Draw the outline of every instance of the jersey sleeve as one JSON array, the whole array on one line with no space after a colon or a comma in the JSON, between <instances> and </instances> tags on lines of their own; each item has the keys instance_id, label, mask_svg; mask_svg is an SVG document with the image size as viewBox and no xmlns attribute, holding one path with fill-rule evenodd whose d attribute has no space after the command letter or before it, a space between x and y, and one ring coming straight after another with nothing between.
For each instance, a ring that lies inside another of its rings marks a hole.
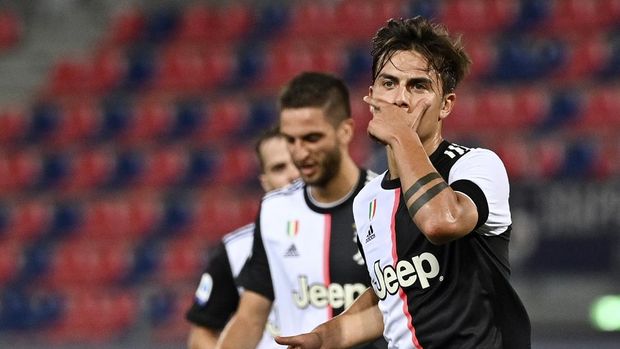
<instances>
[{"instance_id":1,"label":"jersey sleeve","mask_svg":"<svg viewBox=\"0 0 620 349\"><path fill-rule=\"evenodd\" d=\"M262 295L271 301L275 300L270 270L268 260L260 230L260 214L255 226L253 243L252 248L252 252L237 278L237 283L246 290L249 290Z\"/></svg>"},{"instance_id":2,"label":"jersey sleeve","mask_svg":"<svg viewBox=\"0 0 620 349\"><path fill-rule=\"evenodd\" d=\"M449 175L449 184L456 191L461 192L469 197L477 207L479 218L476 231L484 235L498 235L506 232L511 224L511 218L509 204L509 183L506 170L500 158L490 150L476 149L466 154L454 164Z\"/></svg>"},{"instance_id":3,"label":"jersey sleeve","mask_svg":"<svg viewBox=\"0 0 620 349\"><path fill-rule=\"evenodd\" d=\"M219 330L223 329L229 319L237 308L239 301L239 297L238 290L233 277L227 253L223 243L219 243L209 254L207 267L201 277L200 283L195 293L194 301L190 308L186 314L186 319L192 323L201 326Z\"/></svg>"}]
</instances>

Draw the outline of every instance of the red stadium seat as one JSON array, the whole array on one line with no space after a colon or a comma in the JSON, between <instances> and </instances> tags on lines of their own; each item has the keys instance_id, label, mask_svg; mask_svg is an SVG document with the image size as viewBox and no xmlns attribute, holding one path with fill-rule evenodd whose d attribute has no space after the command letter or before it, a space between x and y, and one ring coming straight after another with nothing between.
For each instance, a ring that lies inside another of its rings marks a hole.
<instances>
[{"instance_id":1,"label":"red stadium seat","mask_svg":"<svg viewBox=\"0 0 620 349\"><path fill-rule=\"evenodd\" d=\"M143 186L155 188L161 188L176 184L184 177L189 165L189 154L187 150L181 147L170 146L154 150L148 153L145 158L145 174L142 178L139 184Z\"/></svg>"},{"instance_id":2,"label":"red stadium seat","mask_svg":"<svg viewBox=\"0 0 620 349\"><path fill-rule=\"evenodd\" d=\"M166 134L171 128L174 123L175 113L174 105L169 100L156 96L147 96L147 97L134 103L133 112L133 117L129 126L124 130L122 138L125 143L132 145L137 145L142 144L147 141L152 141L160 138Z\"/></svg>"},{"instance_id":3,"label":"red stadium seat","mask_svg":"<svg viewBox=\"0 0 620 349\"><path fill-rule=\"evenodd\" d=\"M14 277L18 275L21 268L25 261L23 256L23 252L21 244L15 241L8 240L0 241L0 284L5 285L9 284Z\"/></svg>"},{"instance_id":4,"label":"red stadium seat","mask_svg":"<svg viewBox=\"0 0 620 349\"><path fill-rule=\"evenodd\" d=\"M4 165L0 167L0 171L6 171L5 175L0 181L0 187L3 187L5 191L16 191L23 190L34 187L40 179L43 169L43 162L41 154L33 146L25 149L20 149L10 153L4 153L0 162Z\"/></svg>"},{"instance_id":5,"label":"red stadium seat","mask_svg":"<svg viewBox=\"0 0 620 349\"><path fill-rule=\"evenodd\" d=\"M209 144L214 144L233 136L237 132L242 129L249 119L251 110L248 100L240 96L228 96L228 97L208 102L206 106L206 121L202 126L195 138L197 142Z\"/></svg>"},{"instance_id":6,"label":"red stadium seat","mask_svg":"<svg viewBox=\"0 0 620 349\"><path fill-rule=\"evenodd\" d=\"M199 49L186 45L178 45L171 47L161 55L158 64L153 83L153 87L158 90L167 91L172 91L184 93L193 92L198 92L205 88L207 76L206 70L205 57Z\"/></svg>"},{"instance_id":7,"label":"red stadium seat","mask_svg":"<svg viewBox=\"0 0 620 349\"><path fill-rule=\"evenodd\" d=\"M53 285L58 286L77 285L88 285L92 286L109 284L121 281L130 270L133 254L131 245L120 240L88 240L80 239L67 241L58 245L51 259L49 269L44 278Z\"/></svg>"},{"instance_id":8,"label":"red stadium seat","mask_svg":"<svg viewBox=\"0 0 620 349\"><path fill-rule=\"evenodd\" d=\"M106 32L106 36L103 40L105 44L116 45L126 45L135 41L144 36L146 17L142 9L135 7L131 7L122 10L114 14L109 22L109 26Z\"/></svg>"},{"instance_id":9,"label":"red stadium seat","mask_svg":"<svg viewBox=\"0 0 620 349\"><path fill-rule=\"evenodd\" d=\"M470 36L477 33L494 32L500 32L504 29L508 29L515 21L518 16L519 6L519 2L515 0L455 0L443 2L439 16L440 21L452 32L457 33L463 33Z\"/></svg>"},{"instance_id":10,"label":"red stadium seat","mask_svg":"<svg viewBox=\"0 0 620 349\"><path fill-rule=\"evenodd\" d=\"M140 309L139 297L134 292L125 290L107 289L102 290L84 284L81 288L71 288L64 292L64 307L62 316L53 327L46 331L46 335L52 343L101 343L113 341L120 338L138 320Z\"/></svg>"},{"instance_id":11,"label":"red stadium seat","mask_svg":"<svg viewBox=\"0 0 620 349\"><path fill-rule=\"evenodd\" d=\"M0 52L1 52L9 48L13 47L21 40L23 29L22 20L15 12L5 9L0 10Z\"/></svg>"},{"instance_id":12,"label":"red stadium seat","mask_svg":"<svg viewBox=\"0 0 620 349\"><path fill-rule=\"evenodd\" d=\"M497 50L493 42L487 39L473 38L465 39L464 46L472 62L469 73L466 77L466 80L471 81L475 81L485 77L492 73L496 65L497 57Z\"/></svg>"},{"instance_id":13,"label":"red stadium seat","mask_svg":"<svg viewBox=\"0 0 620 349\"><path fill-rule=\"evenodd\" d=\"M114 174L115 166L115 156L111 149L104 147L97 147L97 148L81 151L74 154L71 161L70 173L64 187L68 191L83 191L93 190L102 187L111 180Z\"/></svg>"},{"instance_id":14,"label":"red stadium seat","mask_svg":"<svg viewBox=\"0 0 620 349\"><path fill-rule=\"evenodd\" d=\"M336 31L336 24L339 20L336 16L335 5L324 2L314 2L310 1L297 4L291 8L290 25L283 30L286 36L292 39L296 38L302 40L312 39L319 40L332 36Z\"/></svg>"},{"instance_id":15,"label":"red stadium seat","mask_svg":"<svg viewBox=\"0 0 620 349\"><path fill-rule=\"evenodd\" d=\"M10 240L22 242L31 242L44 235L51 226L53 219L53 208L50 203L38 200L28 200L18 202L10 209L9 221L4 235Z\"/></svg>"},{"instance_id":16,"label":"red stadium seat","mask_svg":"<svg viewBox=\"0 0 620 349\"><path fill-rule=\"evenodd\" d=\"M562 33L573 32L590 31L598 26L605 24L607 14L603 13L602 0L555 0L550 2L550 15L545 21L541 23L545 32Z\"/></svg>"},{"instance_id":17,"label":"red stadium seat","mask_svg":"<svg viewBox=\"0 0 620 349\"><path fill-rule=\"evenodd\" d=\"M21 107L15 106L6 106L0 112L0 131L0 145L8 145L21 139L23 139L24 135L29 127L29 120L28 115Z\"/></svg>"},{"instance_id":18,"label":"red stadium seat","mask_svg":"<svg viewBox=\"0 0 620 349\"><path fill-rule=\"evenodd\" d=\"M163 250L157 277L159 281L165 284L172 284L180 282L190 282L196 279L196 276L200 274L206 263L205 258L208 245L205 239L196 239L189 236L191 238L184 238L168 241Z\"/></svg>"},{"instance_id":19,"label":"red stadium seat","mask_svg":"<svg viewBox=\"0 0 620 349\"><path fill-rule=\"evenodd\" d=\"M118 241L134 242L143 238L152 231L161 219L163 209L161 201L154 197L145 193L141 193L135 197L121 198L113 198L96 200L85 203L85 215L81 233L85 238L96 239L108 239Z\"/></svg>"},{"instance_id":20,"label":"red stadium seat","mask_svg":"<svg viewBox=\"0 0 620 349\"><path fill-rule=\"evenodd\" d=\"M605 39L603 35L589 35L585 36L580 36L574 40L568 40L568 48L567 62L555 72L554 77L561 82L577 81L590 78L595 75L607 65L612 55L612 51L610 43Z\"/></svg>"}]
</instances>

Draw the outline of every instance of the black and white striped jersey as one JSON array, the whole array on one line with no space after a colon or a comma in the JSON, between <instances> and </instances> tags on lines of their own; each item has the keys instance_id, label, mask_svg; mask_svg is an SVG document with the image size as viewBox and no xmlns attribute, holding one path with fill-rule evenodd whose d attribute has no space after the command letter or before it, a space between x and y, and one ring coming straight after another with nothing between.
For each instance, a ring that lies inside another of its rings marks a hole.
<instances>
[{"instance_id":1,"label":"black and white striped jersey","mask_svg":"<svg viewBox=\"0 0 620 349\"><path fill-rule=\"evenodd\" d=\"M193 304L186 314L187 320L197 325L217 330L222 330L238 306L241 288L236 285L235 280L251 252L254 230L254 224L248 224L224 236L222 240L210 252L207 266L202 275L199 285L196 290ZM257 349L273 348L273 335L266 329ZM273 320L273 312L270 316L270 325Z\"/></svg>"},{"instance_id":2,"label":"black and white striped jersey","mask_svg":"<svg viewBox=\"0 0 620 349\"><path fill-rule=\"evenodd\" d=\"M462 238L443 245L434 245L427 240L410 217L402 195L399 179L389 179L389 172L378 176L365 187L354 200L354 215L358 230L358 238L384 319L384 334L390 348L530 348L530 322L525 309L509 282L508 246L511 228L511 219L509 207L509 182L503 163L492 151L478 148L467 148L444 141L430 157L432 164L452 189L468 196L477 206L479 219L474 231Z\"/></svg>"},{"instance_id":3,"label":"black and white striped jersey","mask_svg":"<svg viewBox=\"0 0 620 349\"><path fill-rule=\"evenodd\" d=\"M301 180L294 182L291 186L267 194L261 203L252 255L244 267L238 280L245 289L254 291L273 301L281 335L292 335L307 332L341 312L370 286L370 280L357 245L352 209L353 198L370 179L377 175L362 169L357 186L346 198L330 205L318 205L309 195L307 188ZM380 346L386 346L382 339Z\"/></svg>"}]
</instances>

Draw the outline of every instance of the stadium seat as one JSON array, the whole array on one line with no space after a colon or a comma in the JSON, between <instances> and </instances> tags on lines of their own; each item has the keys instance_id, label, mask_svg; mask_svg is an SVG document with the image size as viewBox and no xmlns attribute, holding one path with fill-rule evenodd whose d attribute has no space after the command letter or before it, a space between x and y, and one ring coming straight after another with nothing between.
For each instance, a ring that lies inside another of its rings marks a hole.
<instances>
[{"instance_id":1,"label":"stadium seat","mask_svg":"<svg viewBox=\"0 0 620 349\"><path fill-rule=\"evenodd\" d=\"M500 32L508 29L514 24L518 17L520 8L518 0L453 0L455 1L444 1L443 5L440 9L439 19L450 31L455 32L463 33L467 36L477 35L477 33Z\"/></svg>"},{"instance_id":2,"label":"stadium seat","mask_svg":"<svg viewBox=\"0 0 620 349\"><path fill-rule=\"evenodd\" d=\"M174 106L170 101L163 98L151 97L150 96L138 101L134 101L133 105L131 122L127 126L122 134L122 138L125 144L132 145L137 145L163 138L174 123L175 113Z\"/></svg>"},{"instance_id":3,"label":"stadium seat","mask_svg":"<svg viewBox=\"0 0 620 349\"><path fill-rule=\"evenodd\" d=\"M336 32L336 23L339 19L336 16L335 8L334 4L323 2L314 2L310 1L297 4L291 7L291 18L289 26L284 29L283 34L290 38L295 38L303 40L312 38L316 40L321 40L327 38ZM308 25L309 23L314 24L320 23L320 25Z\"/></svg>"},{"instance_id":4,"label":"stadium seat","mask_svg":"<svg viewBox=\"0 0 620 349\"><path fill-rule=\"evenodd\" d=\"M177 45L169 48L162 53L157 63L152 84L155 89L166 92L177 92L181 93L200 92L207 84L208 75L206 71L205 56L196 48L188 45L182 46Z\"/></svg>"},{"instance_id":5,"label":"stadium seat","mask_svg":"<svg viewBox=\"0 0 620 349\"><path fill-rule=\"evenodd\" d=\"M11 283L19 274L22 267L25 262L22 246L18 241L8 239L0 242L0 284L7 285ZM0 231L4 231L1 228Z\"/></svg>"},{"instance_id":6,"label":"stadium seat","mask_svg":"<svg viewBox=\"0 0 620 349\"><path fill-rule=\"evenodd\" d=\"M91 286L106 285L124 280L133 262L133 251L131 245L118 240L90 240L78 239L61 242L56 248L51 258L49 268L43 280L49 282L52 287L62 287L85 285Z\"/></svg>"},{"instance_id":7,"label":"stadium seat","mask_svg":"<svg viewBox=\"0 0 620 349\"><path fill-rule=\"evenodd\" d=\"M244 125L249 121L251 109L248 100L240 96L233 95L226 98L215 100L208 102L205 107L206 115L206 122L203 123L201 129L195 135L194 139L198 142L204 144L214 144L234 136L238 132L243 129Z\"/></svg>"},{"instance_id":8,"label":"stadium seat","mask_svg":"<svg viewBox=\"0 0 620 349\"><path fill-rule=\"evenodd\" d=\"M554 79L564 83L568 83L587 79L599 75L610 62L612 53L611 46L602 35L591 35L581 36L576 39L567 41L567 59L554 73Z\"/></svg>"},{"instance_id":9,"label":"stadium seat","mask_svg":"<svg viewBox=\"0 0 620 349\"><path fill-rule=\"evenodd\" d=\"M104 343L120 339L125 333L138 319L140 307L138 297L134 292L114 289L97 289L86 285L80 288L71 288L61 293L62 305L61 312L57 321L45 331L48 342L59 344L94 343Z\"/></svg>"},{"instance_id":10,"label":"stadium seat","mask_svg":"<svg viewBox=\"0 0 620 349\"><path fill-rule=\"evenodd\" d=\"M161 264L156 277L162 283L167 285L182 282L190 282L200 275L202 269L206 264L206 253L207 245L205 239L195 239L191 238L177 238L166 243L162 253Z\"/></svg>"},{"instance_id":11,"label":"stadium seat","mask_svg":"<svg viewBox=\"0 0 620 349\"><path fill-rule=\"evenodd\" d=\"M7 106L0 110L0 131L0 145L4 145L15 144L23 139L26 132L30 126L29 114L19 106Z\"/></svg>"},{"instance_id":12,"label":"stadium seat","mask_svg":"<svg viewBox=\"0 0 620 349\"><path fill-rule=\"evenodd\" d=\"M105 31L106 37L102 40L105 45L116 46L127 45L136 41L139 39L144 37L144 33L146 21L146 15L142 9L136 6L124 8L114 13L108 23L108 27Z\"/></svg>"},{"instance_id":13,"label":"stadium seat","mask_svg":"<svg viewBox=\"0 0 620 349\"><path fill-rule=\"evenodd\" d=\"M94 200L83 203L84 207L84 218L80 233L84 238L91 239L101 239L113 241L124 241L133 243L142 240L152 232L160 221L163 214L163 207L159 198L143 193L134 197L113 197Z\"/></svg>"},{"instance_id":14,"label":"stadium seat","mask_svg":"<svg viewBox=\"0 0 620 349\"><path fill-rule=\"evenodd\" d=\"M179 184L187 171L189 164L189 155L187 151L180 146L169 146L164 148L154 149L145 154L144 161L144 174L140 179L138 185L157 189L164 188Z\"/></svg>"},{"instance_id":15,"label":"stadium seat","mask_svg":"<svg viewBox=\"0 0 620 349\"><path fill-rule=\"evenodd\" d=\"M0 54L7 50L13 47L21 40L23 31L23 25L22 20L18 14L13 11L6 8L0 9Z\"/></svg>"},{"instance_id":16,"label":"stadium seat","mask_svg":"<svg viewBox=\"0 0 620 349\"><path fill-rule=\"evenodd\" d=\"M70 180L66 181L64 185L65 190L70 192L85 193L91 190L95 190L104 187L106 183L110 182L114 174L116 157L113 150L108 147L101 146L91 148L82 150L72 154L71 164L69 176Z\"/></svg>"},{"instance_id":17,"label":"stadium seat","mask_svg":"<svg viewBox=\"0 0 620 349\"><path fill-rule=\"evenodd\" d=\"M0 161L3 165L0 171L6 171L6 176L0 180L5 191L13 192L24 191L34 188L42 175L43 169L43 160L41 154L33 147L29 147L16 150L10 153L4 153Z\"/></svg>"},{"instance_id":18,"label":"stadium seat","mask_svg":"<svg viewBox=\"0 0 620 349\"><path fill-rule=\"evenodd\" d=\"M83 143L94 139L101 131L102 119L98 101L94 99L86 98L64 103L59 106L59 116L56 129L46 142L51 145L64 147L76 143Z\"/></svg>"},{"instance_id":19,"label":"stadium seat","mask_svg":"<svg viewBox=\"0 0 620 349\"><path fill-rule=\"evenodd\" d=\"M17 202L12 206L8 217L8 221L6 226L5 236L15 241L30 242L42 237L48 230L53 221L53 207L50 203L34 199Z\"/></svg>"}]
</instances>

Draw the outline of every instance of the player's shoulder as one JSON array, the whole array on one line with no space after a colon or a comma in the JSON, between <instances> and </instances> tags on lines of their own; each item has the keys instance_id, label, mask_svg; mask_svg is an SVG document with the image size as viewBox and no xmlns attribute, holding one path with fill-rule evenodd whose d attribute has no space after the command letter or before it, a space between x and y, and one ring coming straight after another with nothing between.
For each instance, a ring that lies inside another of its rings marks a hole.
<instances>
[{"instance_id":1,"label":"player's shoulder","mask_svg":"<svg viewBox=\"0 0 620 349\"><path fill-rule=\"evenodd\" d=\"M459 158L457 162L467 162L471 164L483 165L492 166L503 166L503 162L497 153L490 149L478 147L474 148L469 148L469 151L461 157Z\"/></svg>"},{"instance_id":2,"label":"player's shoulder","mask_svg":"<svg viewBox=\"0 0 620 349\"><path fill-rule=\"evenodd\" d=\"M252 238L253 236L255 225L253 222L238 228L227 234L222 238L223 245L229 245L234 243L237 241L245 239Z\"/></svg>"},{"instance_id":3,"label":"player's shoulder","mask_svg":"<svg viewBox=\"0 0 620 349\"><path fill-rule=\"evenodd\" d=\"M304 183L302 179L297 179L290 184L281 188L270 191L263 196L262 201L263 204L270 201L279 200L284 198L291 197L303 191Z\"/></svg>"}]
</instances>

